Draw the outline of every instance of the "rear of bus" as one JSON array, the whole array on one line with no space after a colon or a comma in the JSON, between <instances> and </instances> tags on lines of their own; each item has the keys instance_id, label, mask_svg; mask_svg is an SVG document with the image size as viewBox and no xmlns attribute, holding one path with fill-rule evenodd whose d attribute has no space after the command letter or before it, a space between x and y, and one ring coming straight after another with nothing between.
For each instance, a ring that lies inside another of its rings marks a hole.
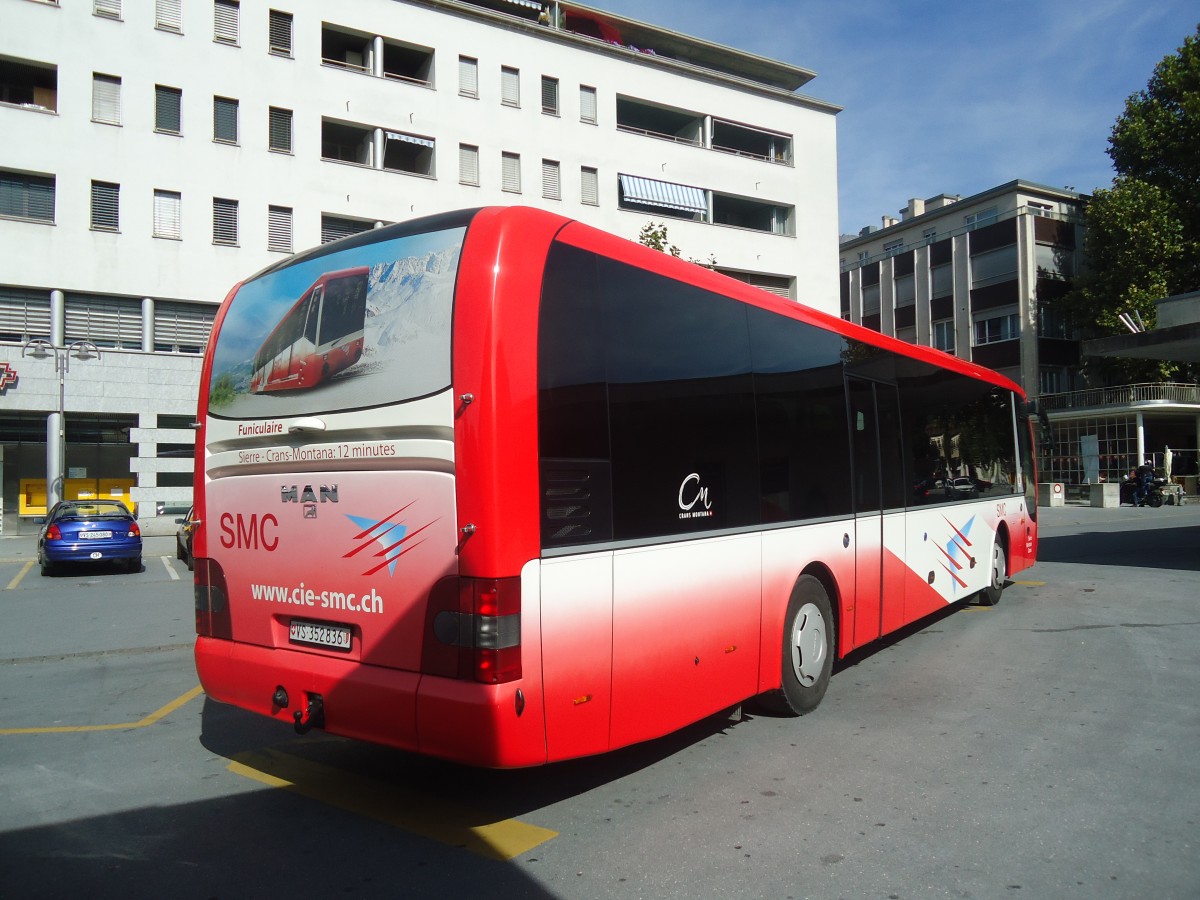
<instances>
[{"instance_id":1,"label":"rear of bus","mask_svg":"<svg viewBox=\"0 0 1200 900\"><path fill-rule=\"evenodd\" d=\"M505 293L536 316L536 293L513 273L494 272L498 245L519 232L521 222L491 210L437 216L359 235L290 259L236 287L219 312L200 384L201 454L197 458L195 564L198 674L209 697L293 724L486 766L532 765L546 761L539 698L522 678L522 666L536 672L536 658L522 657L521 582L524 564L537 558L536 534L516 526L507 537L491 525L504 517L480 508L504 456L493 445L497 372L487 347L496 295ZM365 272L365 311L357 359L288 390L255 390L255 357L312 286L332 273ZM456 368L451 352L456 342L465 361Z\"/></svg>"}]
</instances>

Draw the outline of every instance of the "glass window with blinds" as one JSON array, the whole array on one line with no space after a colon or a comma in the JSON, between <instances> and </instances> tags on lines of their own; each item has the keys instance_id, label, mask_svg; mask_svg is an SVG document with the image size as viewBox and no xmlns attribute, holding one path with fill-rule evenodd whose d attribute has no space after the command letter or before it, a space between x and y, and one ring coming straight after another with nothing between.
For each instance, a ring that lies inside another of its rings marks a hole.
<instances>
[{"instance_id":1,"label":"glass window with blinds","mask_svg":"<svg viewBox=\"0 0 1200 900\"><path fill-rule=\"evenodd\" d=\"M199 305L160 300L155 302L153 343L156 352L202 353L206 345L211 331L215 309Z\"/></svg>"},{"instance_id":2,"label":"glass window with blinds","mask_svg":"<svg viewBox=\"0 0 1200 900\"><path fill-rule=\"evenodd\" d=\"M99 123L115 125L121 125L121 78L115 76L93 73L92 120Z\"/></svg>"},{"instance_id":3,"label":"glass window with blinds","mask_svg":"<svg viewBox=\"0 0 1200 900\"><path fill-rule=\"evenodd\" d=\"M476 59L464 56L459 56L459 95L467 97L478 98L478 63Z\"/></svg>"},{"instance_id":4,"label":"glass window with blinds","mask_svg":"<svg viewBox=\"0 0 1200 900\"><path fill-rule=\"evenodd\" d=\"M459 144L459 180L461 184L479 186L479 150L477 146Z\"/></svg>"},{"instance_id":5,"label":"glass window with blinds","mask_svg":"<svg viewBox=\"0 0 1200 900\"><path fill-rule=\"evenodd\" d=\"M37 338L49 339L51 330L50 300L48 292L24 291L0 288L0 340L16 342L22 342Z\"/></svg>"},{"instance_id":6,"label":"glass window with blinds","mask_svg":"<svg viewBox=\"0 0 1200 900\"><path fill-rule=\"evenodd\" d=\"M374 222L327 215L323 215L321 219L321 244L327 243L356 234L371 230L374 226Z\"/></svg>"},{"instance_id":7,"label":"glass window with blinds","mask_svg":"<svg viewBox=\"0 0 1200 900\"><path fill-rule=\"evenodd\" d=\"M142 349L142 317L140 300L130 298L108 297L67 293L64 299L65 339L68 344L75 341L85 340L106 348Z\"/></svg>"},{"instance_id":8,"label":"glass window with blinds","mask_svg":"<svg viewBox=\"0 0 1200 900\"><path fill-rule=\"evenodd\" d=\"M542 159L542 198L557 200L561 199L560 165L558 161Z\"/></svg>"},{"instance_id":9,"label":"glass window with blinds","mask_svg":"<svg viewBox=\"0 0 1200 900\"><path fill-rule=\"evenodd\" d=\"M119 230L119 184L92 180L91 185L91 228L95 230L110 231L115 232Z\"/></svg>"},{"instance_id":10,"label":"glass window with blinds","mask_svg":"<svg viewBox=\"0 0 1200 900\"><path fill-rule=\"evenodd\" d=\"M289 253L293 252L293 212L292 208L271 205L268 209L268 250L278 252Z\"/></svg>"},{"instance_id":11,"label":"glass window with blinds","mask_svg":"<svg viewBox=\"0 0 1200 900\"><path fill-rule=\"evenodd\" d=\"M504 106L519 107L520 103L519 70L511 67L501 67L501 101Z\"/></svg>"},{"instance_id":12,"label":"glass window with blinds","mask_svg":"<svg viewBox=\"0 0 1200 900\"><path fill-rule=\"evenodd\" d=\"M212 239L214 244L233 246L238 245L238 201L230 199L214 198L212 219L213 235Z\"/></svg>"},{"instance_id":13,"label":"glass window with blinds","mask_svg":"<svg viewBox=\"0 0 1200 900\"><path fill-rule=\"evenodd\" d=\"M589 124L598 124L598 116L597 95L596 88L589 86L581 85L579 101L580 103L580 118L581 122Z\"/></svg>"},{"instance_id":14,"label":"glass window with blinds","mask_svg":"<svg viewBox=\"0 0 1200 900\"><path fill-rule=\"evenodd\" d=\"M559 84L558 79L547 76L541 76L541 106L543 114L557 116L559 112Z\"/></svg>"},{"instance_id":15,"label":"glass window with blinds","mask_svg":"<svg viewBox=\"0 0 1200 900\"><path fill-rule=\"evenodd\" d=\"M94 0L94 15L120 20L122 15L121 0Z\"/></svg>"},{"instance_id":16,"label":"glass window with blinds","mask_svg":"<svg viewBox=\"0 0 1200 900\"><path fill-rule=\"evenodd\" d=\"M269 10L269 53L273 55L292 57L293 53L293 17L291 13L274 10Z\"/></svg>"},{"instance_id":17,"label":"glass window with blinds","mask_svg":"<svg viewBox=\"0 0 1200 900\"><path fill-rule=\"evenodd\" d=\"M239 44L240 18L240 6L237 0L214 0L214 41L234 45Z\"/></svg>"},{"instance_id":18,"label":"glass window with blinds","mask_svg":"<svg viewBox=\"0 0 1200 900\"><path fill-rule=\"evenodd\" d=\"M581 167L581 182L580 186L581 204L599 206L598 170L591 167Z\"/></svg>"},{"instance_id":19,"label":"glass window with blinds","mask_svg":"<svg viewBox=\"0 0 1200 900\"><path fill-rule=\"evenodd\" d=\"M213 116L213 141L236 144L238 140L238 100L230 98L214 97Z\"/></svg>"},{"instance_id":20,"label":"glass window with blinds","mask_svg":"<svg viewBox=\"0 0 1200 900\"><path fill-rule=\"evenodd\" d=\"M56 183L55 176L0 171L0 217L8 217L53 224L55 220L55 205Z\"/></svg>"},{"instance_id":21,"label":"glass window with blinds","mask_svg":"<svg viewBox=\"0 0 1200 900\"><path fill-rule=\"evenodd\" d=\"M153 236L162 238L181 240L181 193L155 189L153 204Z\"/></svg>"},{"instance_id":22,"label":"glass window with blinds","mask_svg":"<svg viewBox=\"0 0 1200 900\"><path fill-rule=\"evenodd\" d=\"M520 154L505 152L502 155L502 190L508 192L521 193L520 165Z\"/></svg>"},{"instance_id":23,"label":"glass window with blinds","mask_svg":"<svg viewBox=\"0 0 1200 900\"><path fill-rule=\"evenodd\" d=\"M182 33L182 0L155 0L155 25L157 29Z\"/></svg>"},{"instance_id":24,"label":"glass window with blinds","mask_svg":"<svg viewBox=\"0 0 1200 900\"><path fill-rule=\"evenodd\" d=\"M155 128L157 132L177 135L181 133L181 89L159 85L155 85Z\"/></svg>"},{"instance_id":25,"label":"glass window with blinds","mask_svg":"<svg viewBox=\"0 0 1200 900\"><path fill-rule=\"evenodd\" d=\"M289 153L293 152L293 112L289 109L269 107L269 149L276 152Z\"/></svg>"}]
</instances>

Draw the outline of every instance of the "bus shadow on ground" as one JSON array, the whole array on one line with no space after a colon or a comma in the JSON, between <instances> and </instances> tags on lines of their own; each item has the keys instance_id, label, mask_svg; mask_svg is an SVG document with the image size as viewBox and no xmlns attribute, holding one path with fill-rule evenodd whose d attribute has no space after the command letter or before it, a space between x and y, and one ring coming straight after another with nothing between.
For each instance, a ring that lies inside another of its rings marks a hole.
<instances>
[{"instance_id":1,"label":"bus shadow on ground","mask_svg":"<svg viewBox=\"0 0 1200 900\"><path fill-rule=\"evenodd\" d=\"M1101 531L1055 536L1042 536L1039 542L1038 553L1039 562L1067 563L1190 571L1200 571L1200 526L1165 526L1158 528L1145 528L1116 532Z\"/></svg>"}]
</instances>

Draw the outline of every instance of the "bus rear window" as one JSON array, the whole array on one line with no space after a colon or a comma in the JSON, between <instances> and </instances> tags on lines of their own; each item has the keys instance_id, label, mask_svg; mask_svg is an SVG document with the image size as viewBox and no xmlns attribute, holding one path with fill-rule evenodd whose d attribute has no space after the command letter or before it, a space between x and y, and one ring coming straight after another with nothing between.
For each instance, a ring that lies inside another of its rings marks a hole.
<instances>
[{"instance_id":1,"label":"bus rear window","mask_svg":"<svg viewBox=\"0 0 1200 900\"><path fill-rule=\"evenodd\" d=\"M271 271L242 285L225 317L214 349L209 414L234 419L305 415L381 406L433 395L449 388L451 373L451 327L454 286L465 229L460 227L370 243L310 258Z\"/></svg>"}]
</instances>

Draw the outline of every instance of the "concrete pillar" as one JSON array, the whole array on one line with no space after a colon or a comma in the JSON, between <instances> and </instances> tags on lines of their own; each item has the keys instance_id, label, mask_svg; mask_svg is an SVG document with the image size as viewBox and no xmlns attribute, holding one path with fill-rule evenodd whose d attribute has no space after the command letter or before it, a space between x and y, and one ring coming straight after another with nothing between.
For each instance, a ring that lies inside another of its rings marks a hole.
<instances>
[{"instance_id":1,"label":"concrete pillar","mask_svg":"<svg viewBox=\"0 0 1200 900\"><path fill-rule=\"evenodd\" d=\"M895 337L895 293L894 289L895 257L890 256L880 261L880 333Z\"/></svg>"},{"instance_id":2,"label":"concrete pillar","mask_svg":"<svg viewBox=\"0 0 1200 900\"><path fill-rule=\"evenodd\" d=\"M1029 398L1038 397L1040 382L1038 328L1039 305L1036 290L1036 256L1033 217L1026 213L1017 217L1018 293L1020 323L1020 382Z\"/></svg>"},{"instance_id":3,"label":"concrete pillar","mask_svg":"<svg viewBox=\"0 0 1200 900\"><path fill-rule=\"evenodd\" d=\"M384 164L385 138L385 131L381 128L375 128L372 137L372 158L369 163L376 169L382 169Z\"/></svg>"},{"instance_id":4,"label":"concrete pillar","mask_svg":"<svg viewBox=\"0 0 1200 900\"><path fill-rule=\"evenodd\" d=\"M377 77L384 77L384 39L380 36L375 36L372 41L370 68L371 74Z\"/></svg>"},{"instance_id":5,"label":"concrete pillar","mask_svg":"<svg viewBox=\"0 0 1200 900\"><path fill-rule=\"evenodd\" d=\"M1146 454L1145 435L1144 420L1143 412L1135 412L1136 433L1137 459L1135 465L1141 465L1147 457Z\"/></svg>"},{"instance_id":6,"label":"concrete pillar","mask_svg":"<svg viewBox=\"0 0 1200 900\"><path fill-rule=\"evenodd\" d=\"M929 266L929 248L927 243L916 248L914 256L914 280L916 343L923 346L932 346L931 319L931 286Z\"/></svg>"},{"instance_id":7,"label":"concrete pillar","mask_svg":"<svg viewBox=\"0 0 1200 900\"><path fill-rule=\"evenodd\" d=\"M66 359L58 349L53 351L58 383L58 401L56 409L50 412L47 417L46 442L47 502L48 509L63 498L63 486L65 451L65 425L63 407L65 373L59 368L66 365ZM51 343L56 349L65 346L65 298L62 290L52 290L50 294Z\"/></svg>"},{"instance_id":8,"label":"concrete pillar","mask_svg":"<svg viewBox=\"0 0 1200 900\"><path fill-rule=\"evenodd\" d=\"M144 297L142 300L142 350L145 352L152 352L154 348L154 302L152 298Z\"/></svg>"},{"instance_id":9,"label":"concrete pillar","mask_svg":"<svg viewBox=\"0 0 1200 900\"><path fill-rule=\"evenodd\" d=\"M952 237L952 260L955 332L955 355L968 360L973 358L973 334L970 298L971 275L970 271L968 233Z\"/></svg>"}]
</instances>

